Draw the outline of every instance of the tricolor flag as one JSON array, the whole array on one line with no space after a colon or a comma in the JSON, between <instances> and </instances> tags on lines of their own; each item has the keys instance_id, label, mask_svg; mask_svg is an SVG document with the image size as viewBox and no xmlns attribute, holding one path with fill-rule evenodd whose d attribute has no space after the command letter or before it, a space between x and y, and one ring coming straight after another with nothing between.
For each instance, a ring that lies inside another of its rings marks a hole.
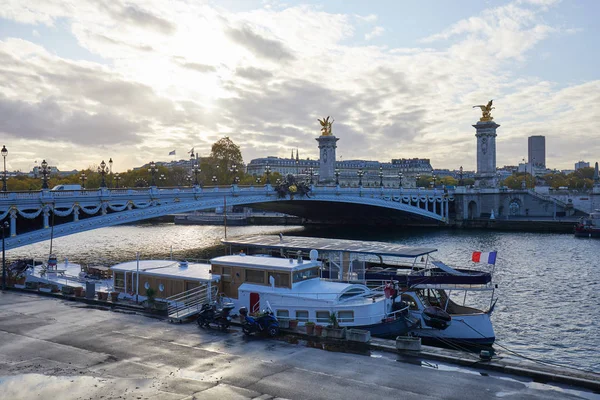
<instances>
[{"instance_id":1,"label":"tricolor flag","mask_svg":"<svg viewBox=\"0 0 600 400\"><path fill-rule=\"evenodd\" d=\"M496 250L492 252L473 252L472 257L472 261L475 262L486 262L489 264L495 264L497 254Z\"/></svg>"},{"instance_id":2,"label":"tricolor flag","mask_svg":"<svg viewBox=\"0 0 600 400\"><path fill-rule=\"evenodd\" d=\"M172 150L174 151L169 152L169 155L176 155L176 150Z\"/></svg>"}]
</instances>

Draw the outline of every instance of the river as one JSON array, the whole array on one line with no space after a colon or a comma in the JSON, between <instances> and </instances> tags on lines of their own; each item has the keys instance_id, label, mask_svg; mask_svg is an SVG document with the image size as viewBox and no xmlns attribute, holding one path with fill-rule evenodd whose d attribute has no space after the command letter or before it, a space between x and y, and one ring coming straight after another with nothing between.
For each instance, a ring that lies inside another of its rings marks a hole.
<instances>
[{"instance_id":1,"label":"river","mask_svg":"<svg viewBox=\"0 0 600 400\"><path fill-rule=\"evenodd\" d=\"M598 350L600 341L600 239L575 238L572 234L549 234L463 230L410 229L402 230L366 228L311 228L279 226L228 227L228 236L280 233L312 236L381 241L439 248L436 257L453 266L471 266L470 258L473 251L498 251L498 259L495 267L494 280L498 285L496 293L499 299L492 318L497 339L495 347L501 356L514 357L518 355L532 359L593 371L600 372L600 358ZM53 251L61 261L66 257L71 261L86 264L99 263L110 265L120 261L134 259L138 251L141 258L167 258L172 250L176 258L209 258L205 249L218 244L224 233L223 226L185 226L168 223L156 224L145 223L98 229L52 240ZM19 258L47 258L51 242L47 241L6 252L8 260Z\"/></svg>"}]
</instances>

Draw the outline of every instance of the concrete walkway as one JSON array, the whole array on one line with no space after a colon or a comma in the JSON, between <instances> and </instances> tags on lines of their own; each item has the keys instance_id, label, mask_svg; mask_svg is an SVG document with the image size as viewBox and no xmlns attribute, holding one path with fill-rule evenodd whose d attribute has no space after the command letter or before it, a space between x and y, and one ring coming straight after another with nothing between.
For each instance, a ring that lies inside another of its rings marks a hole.
<instances>
[{"instance_id":1,"label":"concrete walkway","mask_svg":"<svg viewBox=\"0 0 600 400\"><path fill-rule=\"evenodd\" d=\"M512 375L434 361L413 363L399 360L397 354L376 350L366 355L330 352L305 346L303 340L296 344L256 337L247 338L236 328L227 333L200 329L194 324L171 324L164 320L140 315L132 311L109 311L82 303L10 291L0 293L0 398L12 399L269 399L273 398L362 400L379 398L426 399L600 399L600 395L567 386L541 384Z\"/></svg>"}]
</instances>

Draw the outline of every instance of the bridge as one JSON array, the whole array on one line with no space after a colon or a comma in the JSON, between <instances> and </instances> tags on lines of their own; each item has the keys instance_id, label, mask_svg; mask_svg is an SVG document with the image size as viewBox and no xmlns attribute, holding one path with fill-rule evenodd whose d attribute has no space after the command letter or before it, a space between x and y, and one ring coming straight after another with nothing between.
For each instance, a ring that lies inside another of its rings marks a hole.
<instances>
[{"instance_id":1,"label":"bridge","mask_svg":"<svg viewBox=\"0 0 600 400\"><path fill-rule=\"evenodd\" d=\"M314 220L326 220L347 219L349 215L358 223L366 221L385 223L396 221L418 220L426 224L448 224L449 206L454 201L453 192L445 192L438 189L345 187L333 186L311 186L308 195L289 194L282 196L269 184L259 187L233 185L226 187L206 187L160 188L155 186L144 188L108 189L64 191L0 192L0 220L4 225L8 220L9 234L4 241L7 250L54 238L100 228L150 219L166 215L231 206L245 205L266 210L282 212Z\"/></svg>"}]
</instances>

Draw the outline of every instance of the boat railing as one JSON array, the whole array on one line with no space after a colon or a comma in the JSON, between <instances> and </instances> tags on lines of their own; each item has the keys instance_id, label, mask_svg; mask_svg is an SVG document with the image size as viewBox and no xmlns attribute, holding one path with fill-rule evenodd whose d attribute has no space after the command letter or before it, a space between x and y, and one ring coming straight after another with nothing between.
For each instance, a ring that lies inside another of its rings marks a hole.
<instances>
[{"instance_id":1,"label":"boat railing","mask_svg":"<svg viewBox=\"0 0 600 400\"><path fill-rule=\"evenodd\" d=\"M203 304L216 300L218 288L215 286L202 285L189 290L166 298L168 313L170 319L180 319L196 313L200 311Z\"/></svg>"}]
</instances>

